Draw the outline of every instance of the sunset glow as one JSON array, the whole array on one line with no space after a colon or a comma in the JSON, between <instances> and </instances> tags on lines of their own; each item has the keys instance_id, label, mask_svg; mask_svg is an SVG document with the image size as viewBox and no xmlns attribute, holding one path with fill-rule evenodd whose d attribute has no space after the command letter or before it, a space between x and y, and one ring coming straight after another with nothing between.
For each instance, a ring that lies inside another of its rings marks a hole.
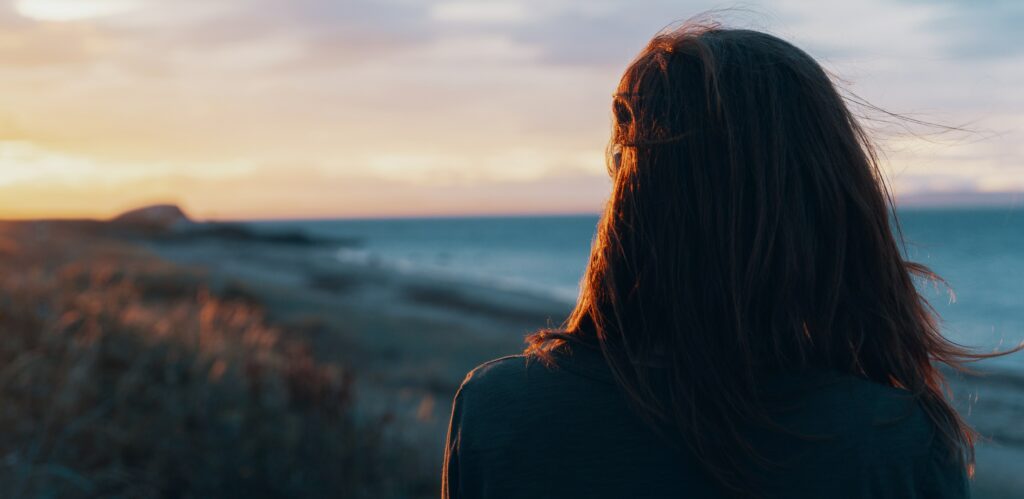
<instances>
[{"instance_id":1,"label":"sunset glow","mask_svg":"<svg viewBox=\"0 0 1024 499\"><path fill-rule=\"evenodd\" d=\"M26 17L46 21L72 21L113 15L128 12L141 6L140 0L17 0L13 3L18 13Z\"/></svg>"},{"instance_id":2,"label":"sunset glow","mask_svg":"<svg viewBox=\"0 0 1024 499\"><path fill-rule=\"evenodd\" d=\"M633 2L583 2L522 0L494 2L272 0L0 0L0 91L0 217L105 217L139 204L173 201L202 217L234 218L431 215L489 213L596 212L608 191L603 155L609 129L609 98L621 70L650 36L669 22L715 7L710 3L651 1L638 10ZM956 4L875 0L856 4L832 2L810 9L799 1L762 4L751 13L725 15L729 24L763 28L788 38L818 58L856 94L887 110L945 124L971 124L964 133L869 122L881 142L891 182L900 195L1024 191L1024 95L1024 53L1006 39L1022 35L993 21L1023 13L1014 3L980 11ZM955 31L933 29L953 22ZM872 32L858 28L871 21Z\"/></svg>"}]
</instances>

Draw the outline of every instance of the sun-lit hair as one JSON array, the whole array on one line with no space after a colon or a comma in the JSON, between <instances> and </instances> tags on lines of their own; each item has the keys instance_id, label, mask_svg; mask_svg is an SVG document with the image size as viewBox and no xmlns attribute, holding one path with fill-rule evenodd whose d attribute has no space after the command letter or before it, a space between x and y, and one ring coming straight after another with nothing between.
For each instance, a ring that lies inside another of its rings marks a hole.
<instances>
[{"instance_id":1,"label":"sun-lit hair","mask_svg":"<svg viewBox=\"0 0 1024 499\"><path fill-rule=\"evenodd\" d=\"M765 465L743 433L746 427L773 428L769 412L758 394L759 381L769 373L818 368L835 370L908 391L932 420L948 450L970 468L975 436L947 400L939 362L961 369L964 361L982 358L942 337L934 312L917 290L912 277L938 278L925 267L904 259L891 202L871 141L822 67L808 54L777 37L754 31L690 24L656 36L625 71L613 100L614 129L608 153L613 190L597 232L578 303L564 327L532 334L526 354L550 361L552 352L581 341L599 346L619 384L644 417L659 429L677 436L725 491L750 494L750 466Z\"/></svg>"}]
</instances>

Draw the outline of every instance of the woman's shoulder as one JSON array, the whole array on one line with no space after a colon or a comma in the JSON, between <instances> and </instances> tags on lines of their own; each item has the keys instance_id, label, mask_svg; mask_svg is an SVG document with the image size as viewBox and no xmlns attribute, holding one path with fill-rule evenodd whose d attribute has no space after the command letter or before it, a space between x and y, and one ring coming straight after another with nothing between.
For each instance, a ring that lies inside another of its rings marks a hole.
<instances>
[{"instance_id":1,"label":"woman's shoulder","mask_svg":"<svg viewBox=\"0 0 1024 499\"><path fill-rule=\"evenodd\" d=\"M467 374L462 382L457 396L464 398L468 397L507 398L527 392L527 385L552 385L552 378L557 378L561 376L558 367L544 362L532 356L518 354L505 356L488 361L474 368Z\"/></svg>"},{"instance_id":2,"label":"woman's shoulder","mask_svg":"<svg viewBox=\"0 0 1024 499\"><path fill-rule=\"evenodd\" d=\"M573 390L566 385L572 381L562 379L565 374L553 366L544 364L538 359L523 355L510 355L483 363L469 372L457 392L454 403L453 424L459 426L464 450L475 451L485 448L508 448L524 438L535 439L543 432L547 422L555 415L569 413L563 406L567 397Z\"/></svg>"},{"instance_id":3,"label":"woman's shoulder","mask_svg":"<svg viewBox=\"0 0 1024 499\"><path fill-rule=\"evenodd\" d=\"M532 379L546 374L543 370L538 370L531 359L524 355L509 355L488 361L472 369L465 377L456 394L456 403L472 414L481 411L491 413L493 408L511 406L521 403L530 391L526 385Z\"/></svg>"},{"instance_id":4,"label":"woman's shoulder","mask_svg":"<svg viewBox=\"0 0 1024 499\"><path fill-rule=\"evenodd\" d=\"M469 392L485 392L494 395L509 395L522 391L528 386L530 390L568 388L583 384L598 384L607 387L612 384L612 377L599 351L581 346L577 348L555 352L548 358L525 354L509 355L485 362L470 371L461 384L460 393Z\"/></svg>"},{"instance_id":5,"label":"woman's shoulder","mask_svg":"<svg viewBox=\"0 0 1024 499\"><path fill-rule=\"evenodd\" d=\"M786 378L782 384L789 388L797 386L799 390L789 390L790 396L782 397L776 422L788 432L760 432L756 437L769 460L793 462L809 488L838 486L855 492L875 481L899 476L905 485L914 488L887 497L962 497L966 487L965 467L957 451L948 447L939 430L926 411L920 399L908 391L845 373L828 372L815 374L812 381L802 378ZM924 487L932 492L924 495L914 491ZM870 496L869 490L864 488L864 494L854 496Z\"/></svg>"},{"instance_id":6,"label":"woman's shoulder","mask_svg":"<svg viewBox=\"0 0 1024 499\"><path fill-rule=\"evenodd\" d=\"M468 372L462 383L462 388L483 384L503 383L522 375L526 372L528 365L528 361L526 356L522 354L508 355L485 362L477 366Z\"/></svg>"},{"instance_id":7,"label":"woman's shoulder","mask_svg":"<svg viewBox=\"0 0 1024 499\"><path fill-rule=\"evenodd\" d=\"M480 364L467 373L459 388L457 397L464 397L468 395L491 394L512 390L522 383L531 367L530 360L524 355L520 354L500 357Z\"/></svg>"},{"instance_id":8,"label":"woman's shoulder","mask_svg":"<svg viewBox=\"0 0 1024 499\"><path fill-rule=\"evenodd\" d=\"M495 359L479 365L468 373L457 392L456 401L469 415L485 413L503 419L531 418L537 414L555 414L560 412L577 411L590 407L626 406L599 351L581 347L571 350L562 351L545 358L534 355L511 355ZM495 416L495 408L501 408L504 412Z\"/></svg>"},{"instance_id":9,"label":"woman's shoulder","mask_svg":"<svg viewBox=\"0 0 1024 499\"><path fill-rule=\"evenodd\" d=\"M829 436L832 441L838 440L847 449L862 449L873 458L886 461L890 458L919 458L932 452L936 437L936 429L919 399L907 390L890 386L850 374L831 371L782 376L772 383L770 393L774 395L779 419L782 424L801 433Z\"/></svg>"}]
</instances>

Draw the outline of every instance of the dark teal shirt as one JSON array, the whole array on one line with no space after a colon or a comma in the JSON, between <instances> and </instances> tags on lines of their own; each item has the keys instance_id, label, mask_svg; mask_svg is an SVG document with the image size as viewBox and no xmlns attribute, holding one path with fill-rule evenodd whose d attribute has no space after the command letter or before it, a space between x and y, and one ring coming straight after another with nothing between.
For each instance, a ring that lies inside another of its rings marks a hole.
<instances>
[{"instance_id":1,"label":"dark teal shirt","mask_svg":"<svg viewBox=\"0 0 1024 499\"><path fill-rule=\"evenodd\" d=\"M615 384L600 352L577 346L572 355L561 354L553 368L522 356L505 357L483 364L468 375L455 398L448 437L444 478L444 498L716 498L724 496L688 453L654 432L637 416ZM868 498L933 499L970 497L964 468L945 451L930 420L907 392L845 374L821 372L777 376L765 381L767 387L795 402L776 416L778 424L805 435L828 435L826 439L808 440L774 432L755 434L756 448L779 465L764 473L762 498Z\"/></svg>"}]
</instances>

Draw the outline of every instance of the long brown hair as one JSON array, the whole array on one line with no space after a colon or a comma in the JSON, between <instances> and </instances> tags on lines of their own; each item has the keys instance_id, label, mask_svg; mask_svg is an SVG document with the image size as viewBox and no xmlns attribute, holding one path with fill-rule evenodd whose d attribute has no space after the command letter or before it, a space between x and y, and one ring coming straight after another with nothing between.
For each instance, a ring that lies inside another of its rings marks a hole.
<instances>
[{"instance_id":1,"label":"long brown hair","mask_svg":"<svg viewBox=\"0 0 1024 499\"><path fill-rule=\"evenodd\" d=\"M550 360L553 351L575 341L598 344L619 384L647 420L676 434L725 490L751 494L747 471L756 454L741 430L752 422L770 424L769 413L757 395L758 380L769 372L822 368L848 373L910 392L934 423L947 448L969 467L973 461L974 434L946 399L944 381L936 363L962 368L963 361L982 358L941 336L935 313L916 289L912 276L937 279L926 267L904 260L892 205L871 141L822 67L809 54L767 33L692 24L656 36L625 71L613 100L614 130L608 154L613 190L598 229L577 305L562 329L542 331L530 336L528 354Z\"/></svg>"}]
</instances>

